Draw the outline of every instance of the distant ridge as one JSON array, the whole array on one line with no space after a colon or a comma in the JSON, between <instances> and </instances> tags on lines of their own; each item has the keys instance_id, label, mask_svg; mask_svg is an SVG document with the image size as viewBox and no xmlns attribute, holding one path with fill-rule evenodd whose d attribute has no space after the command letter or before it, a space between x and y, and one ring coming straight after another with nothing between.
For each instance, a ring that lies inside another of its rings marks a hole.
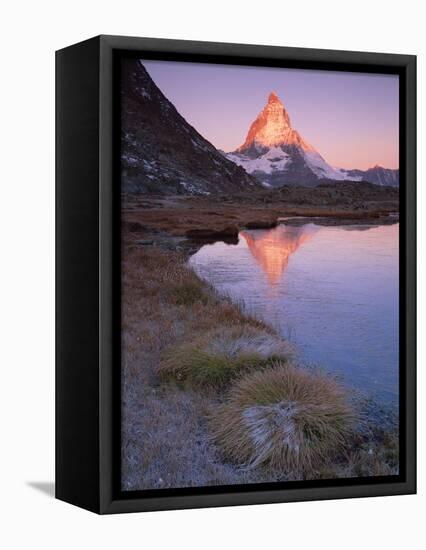
<instances>
[{"instance_id":1,"label":"distant ridge","mask_svg":"<svg viewBox=\"0 0 426 550\"><path fill-rule=\"evenodd\" d=\"M357 170L347 170L346 172L349 177L360 177L364 180L378 185L385 186L390 186L399 187L399 169L391 169L385 168L377 165L370 168L365 171Z\"/></svg>"}]
</instances>

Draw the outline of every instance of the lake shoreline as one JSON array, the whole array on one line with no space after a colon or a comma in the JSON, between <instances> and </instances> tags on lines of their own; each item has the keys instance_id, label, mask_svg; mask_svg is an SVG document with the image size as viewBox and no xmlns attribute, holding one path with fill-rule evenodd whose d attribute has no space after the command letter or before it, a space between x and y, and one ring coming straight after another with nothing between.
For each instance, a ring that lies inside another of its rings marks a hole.
<instances>
[{"instance_id":1,"label":"lake shoreline","mask_svg":"<svg viewBox=\"0 0 426 550\"><path fill-rule=\"evenodd\" d=\"M302 223L291 224L286 220L273 229L243 230L239 232L239 242L230 244L219 242L204 246L190 258L190 264L198 275L237 303L243 302L252 314L272 325L284 338L288 338L297 345L304 360L316 364L326 364L331 371L343 375L347 382L360 388L374 389L378 400L391 401L398 399L397 375L398 369L397 301L398 262L394 244L398 239L398 224L390 225L318 224L317 220L304 218Z\"/></svg>"},{"instance_id":2,"label":"lake shoreline","mask_svg":"<svg viewBox=\"0 0 426 550\"><path fill-rule=\"evenodd\" d=\"M123 485L129 489L247 483L295 479L287 475L277 477L277 473L264 468L257 471L246 471L224 459L219 450L211 443L207 419L221 397L214 392L202 392L168 381L163 381L156 371L156 363L180 341L191 340L196 335L213 329L207 317L220 319L224 310L230 318L273 334L275 330L250 316L216 292L186 266L187 258L204 244L163 230L141 230L127 223L123 235L123 245L126 250L123 266L124 285L123 336L127 350L123 365L124 386L123 399ZM320 472L316 472L314 478L337 477L353 477L369 475L391 475L397 473L397 424L393 413L362 394L351 399L361 419L352 442L345 455ZM184 472L181 465L168 463L164 451L170 443L180 448L180 425L189 423L195 434L194 449L180 450L195 465ZM188 296L175 286L174 279L186 281L187 277L196 290L197 300L193 301L193 290ZM155 448L149 464L145 461L147 453L143 432L149 432L154 440L149 444ZM161 275L161 266L173 266L179 275L170 280ZM169 426L167 438L172 439L165 444L159 419L153 416L161 410L161 421ZM171 338L163 342L165 325L169 327ZM166 480L164 472L173 472ZM149 331L157 333L157 341ZM153 411L150 416L148 403Z\"/></svg>"}]
</instances>

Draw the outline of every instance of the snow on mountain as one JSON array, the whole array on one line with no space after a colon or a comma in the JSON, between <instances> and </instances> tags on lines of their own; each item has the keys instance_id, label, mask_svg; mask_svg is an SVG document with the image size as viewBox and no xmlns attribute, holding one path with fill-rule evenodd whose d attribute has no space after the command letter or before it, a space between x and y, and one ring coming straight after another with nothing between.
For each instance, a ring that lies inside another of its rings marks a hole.
<instances>
[{"instance_id":1,"label":"snow on mountain","mask_svg":"<svg viewBox=\"0 0 426 550\"><path fill-rule=\"evenodd\" d=\"M229 159L243 167L247 172L251 173L256 171L259 172L263 172L270 174L276 170L284 170L290 159L290 156L278 147L272 147L256 158L252 159L244 155L236 153L229 153L227 156Z\"/></svg>"},{"instance_id":2,"label":"snow on mountain","mask_svg":"<svg viewBox=\"0 0 426 550\"><path fill-rule=\"evenodd\" d=\"M320 154L316 151L309 151L305 153L305 158L306 162L309 167L315 174L319 179L346 180L357 181L361 181L363 178L356 176L352 177L345 171L339 168L335 168L328 164Z\"/></svg>"},{"instance_id":3,"label":"snow on mountain","mask_svg":"<svg viewBox=\"0 0 426 550\"><path fill-rule=\"evenodd\" d=\"M264 108L251 125L244 142L236 151L228 153L227 157L268 186L279 187L286 184L316 185L322 180L349 181L368 181L385 185L399 185L399 176L387 172L395 172L384 169L385 173L378 173L376 167L367 171L355 170L346 170L334 167L327 163L317 150L310 144L292 127L289 115L276 93L272 92ZM387 181L396 181L398 178L398 183L381 183Z\"/></svg>"}]
</instances>

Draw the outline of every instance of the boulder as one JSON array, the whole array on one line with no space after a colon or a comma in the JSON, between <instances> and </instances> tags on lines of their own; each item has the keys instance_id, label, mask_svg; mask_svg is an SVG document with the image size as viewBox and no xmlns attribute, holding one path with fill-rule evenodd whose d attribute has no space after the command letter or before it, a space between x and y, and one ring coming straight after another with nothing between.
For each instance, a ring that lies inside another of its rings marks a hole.
<instances>
[{"instance_id":1,"label":"boulder","mask_svg":"<svg viewBox=\"0 0 426 550\"><path fill-rule=\"evenodd\" d=\"M239 230L236 225L231 225L219 230L215 229L204 228L196 229L191 229L186 231L186 237L193 240L200 240L208 242L222 241L227 242L233 244L238 242L238 238Z\"/></svg>"}]
</instances>

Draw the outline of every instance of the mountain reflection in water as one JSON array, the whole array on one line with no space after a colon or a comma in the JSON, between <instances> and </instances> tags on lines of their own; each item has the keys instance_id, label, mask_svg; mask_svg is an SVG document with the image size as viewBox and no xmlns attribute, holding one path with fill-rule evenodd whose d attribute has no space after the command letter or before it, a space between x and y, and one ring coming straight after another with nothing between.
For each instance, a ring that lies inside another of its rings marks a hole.
<instances>
[{"instance_id":1,"label":"mountain reflection in water","mask_svg":"<svg viewBox=\"0 0 426 550\"><path fill-rule=\"evenodd\" d=\"M247 308L248 312L263 320L296 345L299 357L306 362L320 365L344 378L351 385L375 393L385 400L398 400L399 313L399 224L378 226L321 226L308 223L301 226L281 225L273 229L241 231L237 246L219 242L201 247L190 259L189 263L199 276L209 282L221 293Z\"/></svg>"},{"instance_id":2,"label":"mountain reflection in water","mask_svg":"<svg viewBox=\"0 0 426 550\"><path fill-rule=\"evenodd\" d=\"M265 273L270 284L275 285L280 281L288 265L290 256L294 253L317 232L318 227L313 224L308 224L298 227L287 226L281 225L271 230L255 231L241 231L239 236L244 238L252 255Z\"/></svg>"}]
</instances>

